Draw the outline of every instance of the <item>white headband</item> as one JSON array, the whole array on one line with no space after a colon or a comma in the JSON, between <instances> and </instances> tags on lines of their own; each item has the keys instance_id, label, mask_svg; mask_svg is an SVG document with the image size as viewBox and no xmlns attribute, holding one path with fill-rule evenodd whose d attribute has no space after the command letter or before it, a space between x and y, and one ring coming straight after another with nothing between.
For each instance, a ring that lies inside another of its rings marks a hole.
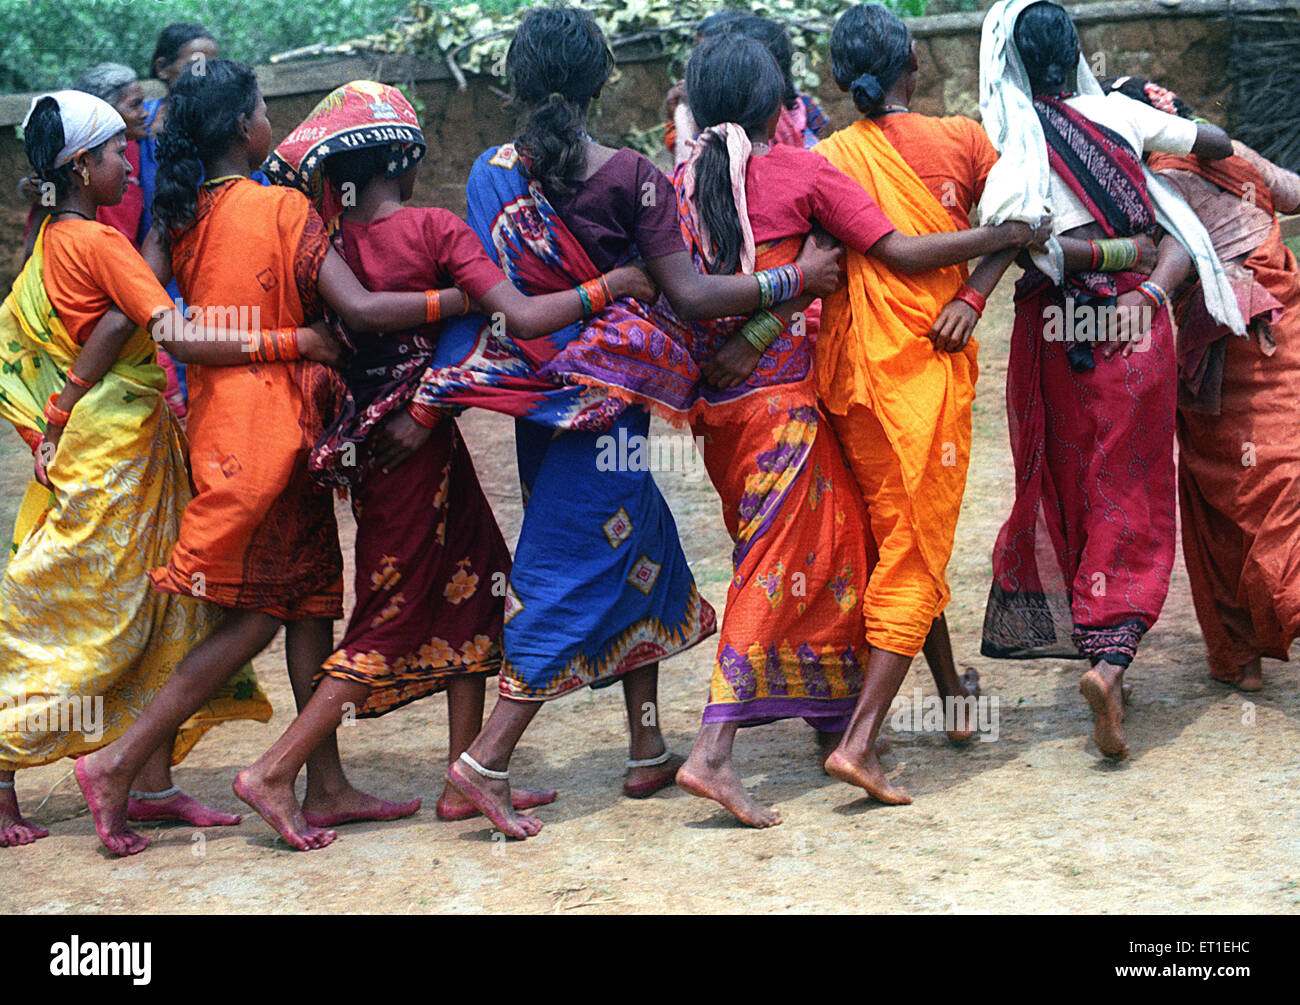
<instances>
[{"instance_id":1,"label":"white headband","mask_svg":"<svg viewBox=\"0 0 1300 1005\"><path fill-rule=\"evenodd\" d=\"M78 90L63 90L35 96L22 125L25 132L37 104L45 97L53 98L58 106L63 129L65 143L55 160L54 167L59 167L70 161L79 149L92 149L126 129L124 119L111 105L99 97Z\"/></svg>"}]
</instances>

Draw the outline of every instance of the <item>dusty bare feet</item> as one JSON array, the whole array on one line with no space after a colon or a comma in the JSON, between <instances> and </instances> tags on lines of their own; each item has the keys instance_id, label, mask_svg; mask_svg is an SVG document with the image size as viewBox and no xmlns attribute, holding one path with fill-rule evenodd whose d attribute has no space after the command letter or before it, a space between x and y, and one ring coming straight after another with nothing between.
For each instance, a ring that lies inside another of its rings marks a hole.
<instances>
[{"instance_id":1,"label":"dusty bare feet","mask_svg":"<svg viewBox=\"0 0 1300 1005\"><path fill-rule=\"evenodd\" d=\"M710 764L704 756L696 757L695 752L676 772L676 785L692 795L712 800L720 804L744 824L756 828L768 828L779 824L783 821L778 810L762 806L746 791L729 758L717 764Z\"/></svg>"},{"instance_id":2,"label":"dusty bare feet","mask_svg":"<svg viewBox=\"0 0 1300 1005\"><path fill-rule=\"evenodd\" d=\"M961 715L963 720L960 724L965 728L948 729L945 734L952 743L963 744L970 741L975 736L974 708L970 709L968 716L964 701L960 706L960 710L957 714ZM959 676L963 688L964 696L978 698L980 694L980 684L978 672L975 668L966 665Z\"/></svg>"},{"instance_id":3,"label":"dusty bare feet","mask_svg":"<svg viewBox=\"0 0 1300 1005\"><path fill-rule=\"evenodd\" d=\"M508 779L491 779L481 775L458 759L447 768L446 779L449 784L484 815L506 836L520 840L535 836L543 827L542 821L536 816L518 813L513 806Z\"/></svg>"},{"instance_id":4,"label":"dusty bare feet","mask_svg":"<svg viewBox=\"0 0 1300 1005\"><path fill-rule=\"evenodd\" d=\"M149 845L150 840L126 828L129 782L100 770L96 762L98 754L90 754L77 759L74 763L74 774L92 815L97 833L103 845L115 854L123 856L137 854Z\"/></svg>"},{"instance_id":5,"label":"dusty bare feet","mask_svg":"<svg viewBox=\"0 0 1300 1005\"><path fill-rule=\"evenodd\" d=\"M1256 692L1262 689L1263 685L1261 659L1257 657L1241 667L1241 675L1235 683L1236 688L1245 692Z\"/></svg>"},{"instance_id":6,"label":"dusty bare feet","mask_svg":"<svg viewBox=\"0 0 1300 1005\"><path fill-rule=\"evenodd\" d=\"M387 821L407 817L418 811L422 801L418 798L403 802L388 801L370 795L349 786L342 791L321 796L311 793L303 802L303 818L311 827L330 828L341 824L364 821Z\"/></svg>"},{"instance_id":7,"label":"dusty bare feet","mask_svg":"<svg viewBox=\"0 0 1300 1005\"><path fill-rule=\"evenodd\" d=\"M15 847L29 844L48 835L48 830L28 822L21 814L14 789L0 789L0 847Z\"/></svg>"},{"instance_id":8,"label":"dusty bare feet","mask_svg":"<svg viewBox=\"0 0 1300 1005\"><path fill-rule=\"evenodd\" d=\"M629 798L644 799L673 784L678 773L685 761L680 755L672 755L663 764L629 769L623 787L624 794Z\"/></svg>"},{"instance_id":9,"label":"dusty bare feet","mask_svg":"<svg viewBox=\"0 0 1300 1005\"><path fill-rule=\"evenodd\" d=\"M879 801L891 805L907 805L912 803L912 799L905 789L889 784L874 751L861 763L854 761L837 748L826 761L825 769L828 774L846 783L860 787Z\"/></svg>"},{"instance_id":10,"label":"dusty bare feet","mask_svg":"<svg viewBox=\"0 0 1300 1005\"><path fill-rule=\"evenodd\" d=\"M165 799L140 799L133 797L128 798L127 815L129 820L139 822L167 820L180 820L197 827L230 826L238 825L242 819L240 815L225 813L205 805L183 792L179 792Z\"/></svg>"},{"instance_id":11,"label":"dusty bare feet","mask_svg":"<svg viewBox=\"0 0 1300 1005\"><path fill-rule=\"evenodd\" d=\"M291 846L302 852L326 847L334 841L337 835L333 831L316 827L307 822L290 785L271 784L255 774L251 768L239 772L232 785L235 794L250 806Z\"/></svg>"},{"instance_id":12,"label":"dusty bare feet","mask_svg":"<svg viewBox=\"0 0 1300 1005\"><path fill-rule=\"evenodd\" d=\"M436 804L435 811L438 819L445 821L458 821L468 819L481 814L473 804L448 783ZM558 795L557 790L520 789L511 789L511 802L514 810L525 810L548 804L554 801Z\"/></svg>"},{"instance_id":13,"label":"dusty bare feet","mask_svg":"<svg viewBox=\"0 0 1300 1005\"><path fill-rule=\"evenodd\" d=\"M1124 760L1128 755L1128 748L1122 726L1124 715L1122 684L1122 669L1102 660L1097 666L1084 674L1080 682L1080 690L1092 709L1094 716L1094 740L1102 754L1114 760Z\"/></svg>"}]
</instances>

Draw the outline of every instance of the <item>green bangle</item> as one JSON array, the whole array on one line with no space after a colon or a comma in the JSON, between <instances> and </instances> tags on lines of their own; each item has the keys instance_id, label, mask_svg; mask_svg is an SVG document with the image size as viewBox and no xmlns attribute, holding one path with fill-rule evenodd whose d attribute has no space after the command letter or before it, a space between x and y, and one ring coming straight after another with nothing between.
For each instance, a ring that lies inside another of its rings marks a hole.
<instances>
[{"instance_id":1,"label":"green bangle","mask_svg":"<svg viewBox=\"0 0 1300 1005\"><path fill-rule=\"evenodd\" d=\"M770 308L775 302L775 288L771 276L765 270L755 273L755 277L759 284L760 297L759 304L760 309Z\"/></svg>"},{"instance_id":2,"label":"green bangle","mask_svg":"<svg viewBox=\"0 0 1300 1005\"><path fill-rule=\"evenodd\" d=\"M785 326L783 321L769 310L763 309L757 313L741 327L741 334L751 346L761 353L766 352L784 330Z\"/></svg>"}]
</instances>

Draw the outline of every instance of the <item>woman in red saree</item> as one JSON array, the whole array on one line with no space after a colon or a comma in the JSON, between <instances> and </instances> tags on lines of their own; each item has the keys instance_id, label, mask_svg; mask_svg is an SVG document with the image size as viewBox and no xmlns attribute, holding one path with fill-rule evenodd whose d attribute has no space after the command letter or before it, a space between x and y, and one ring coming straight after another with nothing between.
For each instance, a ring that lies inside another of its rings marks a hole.
<instances>
[{"instance_id":1,"label":"woman in red saree","mask_svg":"<svg viewBox=\"0 0 1300 1005\"><path fill-rule=\"evenodd\" d=\"M1187 201L1207 228L1249 328L1244 340L1210 317L1195 286L1176 297L1179 332L1178 369L1178 482L1184 552L1196 613L1206 643L1210 675L1249 692L1262 687L1261 657L1285 661L1300 628L1300 462L1296 455L1296 414L1300 406L1300 272L1294 255L1283 242L1276 214L1300 210L1300 178L1235 140L1232 156L1214 161L1156 153L1147 160L1151 170L1169 182ZM1163 110L1190 118L1192 112L1176 95L1147 80L1128 76L1109 87Z\"/></svg>"},{"instance_id":2,"label":"woman in red saree","mask_svg":"<svg viewBox=\"0 0 1300 1005\"><path fill-rule=\"evenodd\" d=\"M1222 130L1187 122L1116 94L1104 96L1084 61L1070 17L1056 4L1013 0L996 5L985 24L982 79L986 121L1001 144L1009 188L1049 201L1056 233L1087 239L1120 239L1167 230L1149 281L1134 269L1135 252L1114 271L1037 260L1016 286L1016 319L1008 367L1007 402L1016 477L1016 500L996 542L982 653L996 657L1078 656L1092 663L1079 685L1094 714L1094 740L1105 757L1122 760L1129 752L1123 729L1123 677L1144 635L1158 618L1169 586L1175 547L1174 490L1175 349L1166 292L1179 285L1194 260L1207 288L1219 274L1203 230L1184 205L1143 171L1141 154L1153 150L1220 158L1230 149ZM986 184L985 204L1002 197L992 176ZM1112 342L1104 351L1095 351L1093 341ZM1098 246L1103 261L1112 246ZM1046 191L1031 188L1042 177Z\"/></svg>"}]
</instances>

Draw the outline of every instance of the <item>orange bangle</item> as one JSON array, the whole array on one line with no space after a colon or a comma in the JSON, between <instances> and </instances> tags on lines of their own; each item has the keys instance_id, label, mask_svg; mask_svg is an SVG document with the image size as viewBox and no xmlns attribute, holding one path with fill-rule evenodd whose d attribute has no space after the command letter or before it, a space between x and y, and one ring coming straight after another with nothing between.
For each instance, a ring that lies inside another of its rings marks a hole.
<instances>
[{"instance_id":1,"label":"orange bangle","mask_svg":"<svg viewBox=\"0 0 1300 1005\"><path fill-rule=\"evenodd\" d=\"M60 427L65 427L71 419L71 412L63 410L57 407L55 403L58 397L58 393L54 393L50 395L44 410L44 415L48 424Z\"/></svg>"},{"instance_id":2,"label":"orange bangle","mask_svg":"<svg viewBox=\"0 0 1300 1005\"><path fill-rule=\"evenodd\" d=\"M93 384L81 378L70 369L67 371L67 380L76 386L88 391L93 388Z\"/></svg>"},{"instance_id":3,"label":"orange bangle","mask_svg":"<svg viewBox=\"0 0 1300 1005\"><path fill-rule=\"evenodd\" d=\"M426 324L434 324L439 322L441 318L441 298L439 290L425 290L426 302Z\"/></svg>"},{"instance_id":4,"label":"orange bangle","mask_svg":"<svg viewBox=\"0 0 1300 1005\"><path fill-rule=\"evenodd\" d=\"M277 330L274 334L276 352L280 361L286 362L301 359L301 352L298 344L296 327L286 327Z\"/></svg>"}]
</instances>

